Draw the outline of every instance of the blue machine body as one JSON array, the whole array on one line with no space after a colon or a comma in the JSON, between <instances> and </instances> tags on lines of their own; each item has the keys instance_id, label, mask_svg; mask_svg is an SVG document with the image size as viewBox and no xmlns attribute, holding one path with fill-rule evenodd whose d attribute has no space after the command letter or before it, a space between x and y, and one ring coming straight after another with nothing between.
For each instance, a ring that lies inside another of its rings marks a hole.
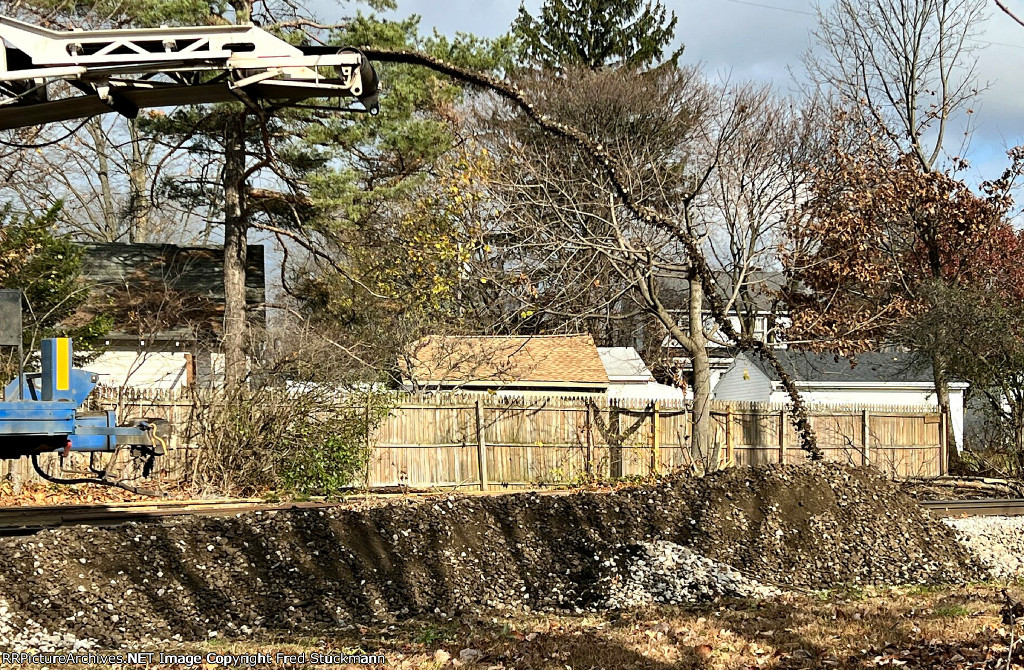
<instances>
[{"instance_id":1,"label":"blue machine body","mask_svg":"<svg viewBox=\"0 0 1024 670\"><path fill-rule=\"evenodd\" d=\"M152 437L147 426L134 427L118 426L114 411L87 413L80 409L97 384L97 374L72 367L72 341L68 338L52 338L41 341L41 372L24 375L20 395L18 378L5 387L4 401L0 402L0 459L57 450L90 452L114 450L121 445L152 445Z\"/></svg>"}]
</instances>

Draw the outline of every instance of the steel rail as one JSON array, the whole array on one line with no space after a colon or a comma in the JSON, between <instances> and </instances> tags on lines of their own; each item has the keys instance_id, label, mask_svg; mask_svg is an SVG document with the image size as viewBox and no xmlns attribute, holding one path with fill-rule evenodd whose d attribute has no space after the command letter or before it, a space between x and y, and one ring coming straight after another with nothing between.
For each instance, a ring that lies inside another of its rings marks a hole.
<instances>
[{"instance_id":1,"label":"steel rail","mask_svg":"<svg viewBox=\"0 0 1024 670\"><path fill-rule=\"evenodd\" d=\"M944 500L938 500L920 501L920 504L935 516L941 517L962 516L1019 516L1024 515L1024 498L1003 499Z\"/></svg>"},{"instance_id":2,"label":"steel rail","mask_svg":"<svg viewBox=\"0 0 1024 670\"><path fill-rule=\"evenodd\" d=\"M356 494L337 501L298 501L274 503L261 499L236 499L123 502L104 504L0 507L0 535L26 534L47 528L76 525L113 526L135 521L156 521L170 517L189 516L223 517L258 512L273 512L306 509L352 508L371 501L382 502L390 500L426 500L454 495L462 497L484 497L517 494L548 496L570 495L580 492L568 489L517 489L481 491L470 490L424 491L401 493L382 493Z\"/></svg>"},{"instance_id":3,"label":"steel rail","mask_svg":"<svg viewBox=\"0 0 1024 670\"><path fill-rule=\"evenodd\" d=\"M71 525L111 526L136 521L151 521L181 516L231 516L244 513L285 511L299 509L337 507L338 503L306 502L269 503L264 501L246 500L214 501L181 501L122 503L87 505L33 506L0 507L0 535L23 534L45 529Z\"/></svg>"},{"instance_id":4,"label":"steel rail","mask_svg":"<svg viewBox=\"0 0 1024 670\"><path fill-rule=\"evenodd\" d=\"M0 535L16 535L33 533L43 529L77 525L114 526L130 522L158 521L175 517L190 516L224 517L250 513L347 507L369 499L378 501L397 498L427 498L446 495L451 492L427 492L404 494L371 494L367 497L355 496L342 502L307 501L274 503L259 499L227 499L188 501L148 501L102 504L0 507ZM1024 516L1024 498L1011 499L939 500L918 501L935 517L970 516ZM522 490L515 491L458 492L472 497L521 493L554 496L572 494L566 490Z\"/></svg>"}]
</instances>

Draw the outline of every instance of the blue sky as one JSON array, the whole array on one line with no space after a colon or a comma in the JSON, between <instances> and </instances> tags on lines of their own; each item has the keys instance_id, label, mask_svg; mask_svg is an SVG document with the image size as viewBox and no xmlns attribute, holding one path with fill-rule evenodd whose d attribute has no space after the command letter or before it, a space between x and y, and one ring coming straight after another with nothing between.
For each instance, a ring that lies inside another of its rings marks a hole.
<instances>
[{"instance_id":1,"label":"blue sky","mask_svg":"<svg viewBox=\"0 0 1024 670\"><path fill-rule=\"evenodd\" d=\"M804 74L799 55L810 45L810 31L816 20L812 0L665 0L666 6L678 15L678 39L685 47L684 60L703 63L709 71L734 81L752 80L770 83L782 91L793 91ZM981 83L988 85L975 109L975 130L968 155L973 165L970 181L997 176L1005 164L1005 149L1024 140L1024 27L1017 26L991 3L991 10L977 38L985 43L980 55L979 68ZM462 30L484 36L497 36L506 31L517 13L519 0L399 0L399 9L393 13L397 18L415 14L422 17L421 26L450 35ZM321 18L331 19L351 10L351 3L321 0L316 3ZM1024 14L1024 0L1007 0L1009 5ZM541 0L527 0L526 7L535 12Z\"/></svg>"}]
</instances>

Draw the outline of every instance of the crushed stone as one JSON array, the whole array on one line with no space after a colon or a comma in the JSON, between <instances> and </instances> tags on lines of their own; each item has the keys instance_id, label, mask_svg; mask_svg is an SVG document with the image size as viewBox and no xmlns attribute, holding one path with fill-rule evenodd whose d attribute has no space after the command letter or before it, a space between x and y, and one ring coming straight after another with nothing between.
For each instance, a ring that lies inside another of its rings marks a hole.
<instances>
[{"instance_id":1,"label":"crushed stone","mask_svg":"<svg viewBox=\"0 0 1024 670\"><path fill-rule=\"evenodd\" d=\"M90 639L80 639L69 633L52 633L30 618L18 622L13 615L6 601L0 599L0 644L5 650L15 653L29 653L36 652L43 653L72 652L77 653L86 652L97 647L97 641Z\"/></svg>"},{"instance_id":2,"label":"crushed stone","mask_svg":"<svg viewBox=\"0 0 1024 670\"><path fill-rule=\"evenodd\" d=\"M722 597L751 598L763 599L779 595L781 591L748 578L729 566L702 556L683 546L667 541L654 541L622 546L601 565L608 571L601 579L600 588L605 594L600 606L612 609L631 608L656 604L683 605L713 601Z\"/></svg>"},{"instance_id":3,"label":"crushed stone","mask_svg":"<svg viewBox=\"0 0 1024 670\"><path fill-rule=\"evenodd\" d=\"M934 519L877 471L827 464L738 468L699 479L685 478L600 492L393 499L375 506L248 513L226 518L190 517L109 527L69 527L45 530L29 537L0 537L0 598L6 598L15 629L33 621L42 629L111 648L146 642L241 638L265 632L348 628L363 618L384 621L426 613L448 617L479 611L577 610L619 598L623 603L649 595L682 602L701 586L677 574L688 569L706 571L708 592L744 594L749 586L717 566L740 567L749 580L786 587L830 588L837 585L948 583L977 579L984 570L957 540L952 529ZM602 591L612 556L629 591L616 596ZM621 555L625 546L644 559L630 567ZM0 648L8 648L12 639L0 632Z\"/></svg>"},{"instance_id":4,"label":"crushed stone","mask_svg":"<svg viewBox=\"0 0 1024 670\"><path fill-rule=\"evenodd\" d=\"M994 578L1008 578L1024 576L1024 517L985 516L958 518L946 518L942 521L948 526L955 529L964 545L988 570Z\"/></svg>"}]
</instances>

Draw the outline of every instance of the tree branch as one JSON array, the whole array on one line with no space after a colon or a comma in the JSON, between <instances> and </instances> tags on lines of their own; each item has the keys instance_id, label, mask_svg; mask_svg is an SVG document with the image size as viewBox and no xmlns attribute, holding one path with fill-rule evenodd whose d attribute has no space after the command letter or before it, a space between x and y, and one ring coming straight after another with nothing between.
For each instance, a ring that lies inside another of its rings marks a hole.
<instances>
[{"instance_id":1,"label":"tree branch","mask_svg":"<svg viewBox=\"0 0 1024 670\"><path fill-rule=\"evenodd\" d=\"M500 81L487 75L460 67L418 52L365 48L364 55L373 60L422 66L467 84L489 90L519 109L546 132L575 144L599 167L626 208L639 219L669 233L685 246L704 289L709 309L723 331L740 349L756 354L775 369L792 401L792 417L801 441L801 448L807 452L812 460L820 460L823 456L808 418L806 407L792 377L766 343L736 332L718 294L713 273L701 249L700 242L691 231L660 212L638 203L632 192L621 178L613 158L605 148L577 128L556 121L537 110L517 86Z\"/></svg>"}]
</instances>

